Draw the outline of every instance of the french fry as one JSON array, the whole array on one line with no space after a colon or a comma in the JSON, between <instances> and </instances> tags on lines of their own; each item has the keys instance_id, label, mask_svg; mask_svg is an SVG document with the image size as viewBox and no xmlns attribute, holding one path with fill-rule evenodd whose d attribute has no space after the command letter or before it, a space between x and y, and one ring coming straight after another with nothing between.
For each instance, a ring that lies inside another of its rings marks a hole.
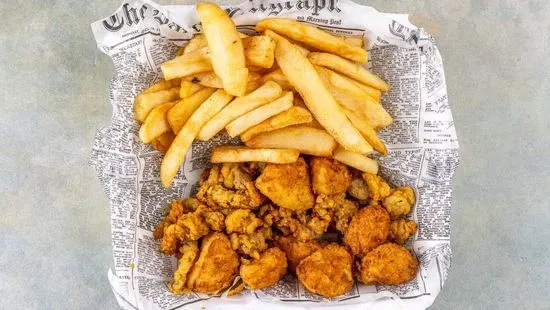
<instances>
[{"instance_id":1,"label":"french fry","mask_svg":"<svg viewBox=\"0 0 550 310\"><path fill-rule=\"evenodd\" d=\"M276 70L271 72L267 74L262 77L262 80L264 83L268 81L273 81L280 85L284 91L293 91L294 87L291 85L286 77L280 69Z\"/></svg>"},{"instance_id":2,"label":"french fry","mask_svg":"<svg viewBox=\"0 0 550 310\"><path fill-rule=\"evenodd\" d=\"M368 172L373 174L377 174L378 172L379 165L377 161L366 156L365 155L348 151L343 148L339 146L334 152L333 157L335 160L364 172Z\"/></svg>"},{"instance_id":3,"label":"french fry","mask_svg":"<svg viewBox=\"0 0 550 310\"><path fill-rule=\"evenodd\" d=\"M210 59L210 53L208 48L203 48L192 52L179 56L162 64L161 69L163 73L166 80L170 80L175 78L179 78L198 73L212 71L212 65Z\"/></svg>"},{"instance_id":4,"label":"french fry","mask_svg":"<svg viewBox=\"0 0 550 310\"><path fill-rule=\"evenodd\" d=\"M150 143L151 141L169 131L170 131L170 127L167 121L166 117L166 113L175 105L177 101L162 104L152 109L141 126L139 132L139 136L140 140L144 143Z\"/></svg>"},{"instance_id":5,"label":"french fry","mask_svg":"<svg viewBox=\"0 0 550 310\"><path fill-rule=\"evenodd\" d=\"M141 122L145 121L147 116L152 109L164 103L173 101L179 99L179 87L174 87L174 88L156 91L157 92L143 93L137 96L134 102L134 116L137 121Z\"/></svg>"},{"instance_id":6,"label":"french fry","mask_svg":"<svg viewBox=\"0 0 550 310\"><path fill-rule=\"evenodd\" d=\"M184 80L189 81L196 84L199 84L205 87L218 88L223 88L222 79L213 72L214 71L211 71L207 72L199 73L188 76L185 77Z\"/></svg>"},{"instance_id":7,"label":"french fry","mask_svg":"<svg viewBox=\"0 0 550 310\"><path fill-rule=\"evenodd\" d=\"M167 90L179 86L180 80L178 79L166 80L162 79L148 88L143 91L142 94L153 93L162 90Z\"/></svg>"},{"instance_id":8,"label":"french fry","mask_svg":"<svg viewBox=\"0 0 550 310\"><path fill-rule=\"evenodd\" d=\"M300 154L298 150L290 149L255 149L239 146L219 146L221 147L216 147L212 150L211 161L213 163L224 163L228 162L232 163L243 162L264 162L280 164L284 164L293 163L297 161Z\"/></svg>"},{"instance_id":9,"label":"french fry","mask_svg":"<svg viewBox=\"0 0 550 310\"><path fill-rule=\"evenodd\" d=\"M352 123L359 131L372 147L370 152L364 152L364 154L369 154L372 152L372 148L377 151L383 155L387 155L387 149L385 145L382 140L380 140L374 128L367 124L367 122L352 111L344 108L346 115Z\"/></svg>"},{"instance_id":10,"label":"french fry","mask_svg":"<svg viewBox=\"0 0 550 310\"><path fill-rule=\"evenodd\" d=\"M266 36L251 36L253 37L248 37L243 40L245 59L248 66L254 66L262 68L271 68L274 62L274 58L275 42L270 37Z\"/></svg>"},{"instance_id":11,"label":"french fry","mask_svg":"<svg viewBox=\"0 0 550 310\"><path fill-rule=\"evenodd\" d=\"M353 111L358 115L361 115L364 120L372 127L375 129L381 129L387 126L393 122L392 118L380 104L367 94L350 79L337 73L323 67L315 66L318 72L325 85L338 103L343 107Z\"/></svg>"},{"instance_id":12,"label":"french fry","mask_svg":"<svg viewBox=\"0 0 550 310\"><path fill-rule=\"evenodd\" d=\"M389 91L391 88L389 84L373 73L361 66L339 56L327 53L310 53L307 58L313 63L334 70L352 78L362 83L376 88L382 91Z\"/></svg>"},{"instance_id":13,"label":"french fry","mask_svg":"<svg viewBox=\"0 0 550 310\"><path fill-rule=\"evenodd\" d=\"M363 48L364 44L364 41L362 37L346 36L342 36L345 42L351 45Z\"/></svg>"},{"instance_id":14,"label":"french fry","mask_svg":"<svg viewBox=\"0 0 550 310\"><path fill-rule=\"evenodd\" d=\"M236 96L245 96L248 77L248 70L245 63L244 48L234 23L224 10L214 3L198 3L196 7L202 27L205 36L212 56L212 66L216 75L220 76L225 90L229 94Z\"/></svg>"},{"instance_id":15,"label":"french fry","mask_svg":"<svg viewBox=\"0 0 550 310\"><path fill-rule=\"evenodd\" d=\"M231 137L236 137L248 129L275 115L285 111L291 108L293 104L293 92L286 92L284 95L270 103L261 106L243 115L226 125L225 129Z\"/></svg>"},{"instance_id":16,"label":"french fry","mask_svg":"<svg viewBox=\"0 0 550 310\"><path fill-rule=\"evenodd\" d=\"M158 151L162 153L166 153L166 152L170 146L175 137L174 133L171 131L169 131L151 141L151 145Z\"/></svg>"},{"instance_id":17,"label":"french fry","mask_svg":"<svg viewBox=\"0 0 550 310\"><path fill-rule=\"evenodd\" d=\"M256 30L260 32L269 29L279 34L287 37L295 41L303 43L322 51L326 51L361 63L367 63L367 51L362 48L348 44L343 38L332 35L314 26L299 22L294 20L278 18L271 18L260 21L256 26Z\"/></svg>"},{"instance_id":18,"label":"french fry","mask_svg":"<svg viewBox=\"0 0 550 310\"><path fill-rule=\"evenodd\" d=\"M301 124L304 126L311 127L324 130L324 128L312 115L312 117L311 121ZM311 114L311 113L306 105L302 99L298 96L294 96L294 106L303 108Z\"/></svg>"},{"instance_id":19,"label":"french fry","mask_svg":"<svg viewBox=\"0 0 550 310\"><path fill-rule=\"evenodd\" d=\"M192 95L181 100L168 111L167 115L167 119L173 133L177 134L181 129L196 109L217 90L213 88L205 88Z\"/></svg>"},{"instance_id":20,"label":"french fry","mask_svg":"<svg viewBox=\"0 0 550 310\"><path fill-rule=\"evenodd\" d=\"M382 92L378 89L373 87L354 80L352 81L365 92L378 102L380 101L382 94Z\"/></svg>"},{"instance_id":21,"label":"french fry","mask_svg":"<svg viewBox=\"0 0 550 310\"><path fill-rule=\"evenodd\" d=\"M261 75L259 73L255 72L249 72L247 85L246 88L246 93L247 95L257 89L262 85L264 84L261 79Z\"/></svg>"},{"instance_id":22,"label":"french fry","mask_svg":"<svg viewBox=\"0 0 550 310\"><path fill-rule=\"evenodd\" d=\"M245 142L249 140L253 137L263 133L287 127L311 122L313 118L311 114L307 109L298 106L294 106L289 109L270 118L250 128L241 134L240 137L243 142Z\"/></svg>"},{"instance_id":23,"label":"french fry","mask_svg":"<svg viewBox=\"0 0 550 310\"><path fill-rule=\"evenodd\" d=\"M299 51L286 39L269 30L264 32L276 41L277 45L275 52L275 58L282 71L289 81L297 90L314 116L325 129L342 145L348 149L354 151L361 153L368 153L371 147L347 118L342 109L332 96L323 83L314 67L305 56L301 55Z\"/></svg>"},{"instance_id":24,"label":"french fry","mask_svg":"<svg viewBox=\"0 0 550 310\"><path fill-rule=\"evenodd\" d=\"M190 96L202 89L204 89L204 86L194 83L191 82L183 79L182 81L181 79L180 90L180 98L185 98Z\"/></svg>"},{"instance_id":25,"label":"french fry","mask_svg":"<svg viewBox=\"0 0 550 310\"><path fill-rule=\"evenodd\" d=\"M204 142L208 140L224 129L224 127L232 121L248 112L253 110L258 107L268 103L279 97L282 92L281 88L276 82L268 81L256 90L243 97L236 98L206 124L202 128L196 138Z\"/></svg>"},{"instance_id":26,"label":"french fry","mask_svg":"<svg viewBox=\"0 0 550 310\"><path fill-rule=\"evenodd\" d=\"M332 156L332 153L337 144L333 137L324 130L298 125L275 130L258 135L245 142L246 145L253 148L271 148L296 149L305 154L317 156Z\"/></svg>"},{"instance_id":27,"label":"french fry","mask_svg":"<svg viewBox=\"0 0 550 310\"><path fill-rule=\"evenodd\" d=\"M233 97L227 93L222 89L219 89L204 102L199 107L191 116L179 132L168 150L162 161L160 170L161 174L161 180L164 187L168 188L172 182L184 160L187 152L196 136L200 130L208 121L228 104Z\"/></svg>"},{"instance_id":28,"label":"french fry","mask_svg":"<svg viewBox=\"0 0 550 310\"><path fill-rule=\"evenodd\" d=\"M203 48L208 46L206 39L203 34L198 34L194 36L184 48L184 54L187 54L199 49Z\"/></svg>"}]
</instances>

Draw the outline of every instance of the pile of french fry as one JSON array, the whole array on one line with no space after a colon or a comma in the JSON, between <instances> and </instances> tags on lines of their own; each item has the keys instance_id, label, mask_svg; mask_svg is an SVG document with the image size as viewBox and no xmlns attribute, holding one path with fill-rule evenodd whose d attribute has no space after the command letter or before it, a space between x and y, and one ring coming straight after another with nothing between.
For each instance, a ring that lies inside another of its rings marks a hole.
<instances>
[{"instance_id":1,"label":"pile of french fry","mask_svg":"<svg viewBox=\"0 0 550 310\"><path fill-rule=\"evenodd\" d=\"M183 163L187 152L194 140L207 141L224 129L232 137L239 136L246 146L214 148L211 159L212 163L255 161L278 163L294 163L301 154L330 157L362 171L378 173L378 162L366 156L376 151L386 156L388 150L376 133L392 123L392 119L380 103L381 93L390 90L389 84L363 67L367 60L367 52L363 47L363 38L335 36L306 23L280 18L265 19L256 25L257 35L251 36L238 32L234 23L224 10L212 3L199 3L197 9L203 32L193 37L187 45L179 49L175 58L160 65L165 78L137 96L134 103L135 118L141 125L139 136L143 143L149 143L158 150L166 153L161 164L161 181L168 188Z\"/></svg>"}]
</instances>

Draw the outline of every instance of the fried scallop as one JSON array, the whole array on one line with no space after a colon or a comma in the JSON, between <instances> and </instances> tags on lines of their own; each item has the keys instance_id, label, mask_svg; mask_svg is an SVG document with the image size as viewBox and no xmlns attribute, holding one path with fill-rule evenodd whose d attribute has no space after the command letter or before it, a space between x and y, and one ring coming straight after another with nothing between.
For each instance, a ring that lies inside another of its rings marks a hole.
<instances>
[{"instance_id":1,"label":"fried scallop","mask_svg":"<svg viewBox=\"0 0 550 310\"><path fill-rule=\"evenodd\" d=\"M344 234L343 241L351 250L352 254L360 256L363 256L376 247L384 243L388 238L390 223L390 218L386 210L379 206L369 206L361 209L354 215Z\"/></svg>"},{"instance_id":2,"label":"fried scallop","mask_svg":"<svg viewBox=\"0 0 550 310\"><path fill-rule=\"evenodd\" d=\"M289 270L295 273L298 265L302 260L306 258L312 254L316 251L322 248L321 243L314 239L306 242L300 241L292 237L286 236L280 236L275 239L275 245L285 252L287 258Z\"/></svg>"},{"instance_id":3,"label":"fried scallop","mask_svg":"<svg viewBox=\"0 0 550 310\"><path fill-rule=\"evenodd\" d=\"M418 268L418 262L408 250L402 246L392 243L387 243L379 246L364 256L361 261L359 267L359 279L366 284L377 284L398 285L409 281L414 278Z\"/></svg>"},{"instance_id":4,"label":"fried scallop","mask_svg":"<svg viewBox=\"0 0 550 310\"><path fill-rule=\"evenodd\" d=\"M321 194L330 196L337 195L344 193L350 185L352 180L352 176L347 166L333 159L322 157L315 157L311 159L311 177L313 190L315 194Z\"/></svg>"},{"instance_id":5,"label":"fried scallop","mask_svg":"<svg viewBox=\"0 0 550 310\"><path fill-rule=\"evenodd\" d=\"M287 259L285 254L281 249L274 247L263 251L258 259L254 259L248 263L243 263L240 268L240 275L245 285L251 289L259 289L268 287L273 285L283 278L287 270Z\"/></svg>"},{"instance_id":6,"label":"fried scallop","mask_svg":"<svg viewBox=\"0 0 550 310\"><path fill-rule=\"evenodd\" d=\"M239 258L236 252L232 249L230 241L225 234L216 232L209 235L203 238L200 253L188 276L187 287L194 292L207 293L215 294L230 286L238 272L239 264Z\"/></svg>"},{"instance_id":7,"label":"fried scallop","mask_svg":"<svg viewBox=\"0 0 550 310\"><path fill-rule=\"evenodd\" d=\"M334 243L332 243L321 249L320 249L301 261L296 269L296 273L299 280L308 291L326 297L335 297L344 294L353 286L352 263L352 257L345 248Z\"/></svg>"}]
</instances>

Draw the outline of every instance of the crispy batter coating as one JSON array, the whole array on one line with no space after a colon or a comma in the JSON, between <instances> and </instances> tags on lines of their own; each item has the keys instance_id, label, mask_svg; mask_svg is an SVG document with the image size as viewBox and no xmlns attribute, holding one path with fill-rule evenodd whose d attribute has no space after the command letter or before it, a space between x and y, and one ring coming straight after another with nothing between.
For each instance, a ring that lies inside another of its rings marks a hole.
<instances>
[{"instance_id":1,"label":"crispy batter coating","mask_svg":"<svg viewBox=\"0 0 550 310\"><path fill-rule=\"evenodd\" d=\"M415 197L414 190L410 187L400 187L395 190L387 197L383 201L383 205L389 213L391 218L394 219L409 213L411 208L415 202Z\"/></svg>"},{"instance_id":2,"label":"crispy batter coating","mask_svg":"<svg viewBox=\"0 0 550 310\"><path fill-rule=\"evenodd\" d=\"M388 237L389 231L390 219L388 213L384 208L377 206L361 208L353 217L345 232L343 239L344 243L349 247L354 255L362 256L366 254L374 248L384 243Z\"/></svg>"},{"instance_id":3,"label":"crispy batter coating","mask_svg":"<svg viewBox=\"0 0 550 310\"><path fill-rule=\"evenodd\" d=\"M254 185L253 176L236 164L225 164L221 165L215 165L210 169L205 170L201 179L200 186L197 196L198 199L212 208L217 210L222 209L250 209L254 210L260 207L265 199Z\"/></svg>"},{"instance_id":4,"label":"crispy batter coating","mask_svg":"<svg viewBox=\"0 0 550 310\"><path fill-rule=\"evenodd\" d=\"M234 279L238 271L239 265L239 258L237 254L231 247L231 243L225 234L216 232L209 235L203 238L200 253L188 276L187 283L187 287L194 292L206 293L210 293L214 294L230 286Z\"/></svg>"},{"instance_id":5,"label":"crispy batter coating","mask_svg":"<svg viewBox=\"0 0 550 310\"><path fill-rule=\"evenodd\" d=\"M234 232L244 234L252 234L259 227L263 225L263 222L254 215L250 210L243 209L239 209L232 212L227 216L225 220L226 228L227 233L232 233Z\"/></svg>"},{"instance_id":6,"label":"crispy batter coating","mask_svg":"<svg viewBox=\"0 0 550 310\"><path fill-rule=\"evenodd\" d=\"M161 239L164 234L164 230L170 225L176 223L180 216L189 211L184 205L184 201L180 200L176 200L171 203L168 207L167 213L165 212L163 220L157 225L153 234L154 239Z\"/></svg>"},{"instance_id":7,"label":"crispy batter coating","mask_svg":"<svg viewBox=\"0 0 550 310\"><path fill-rule=\"evenodd\" d=\"M304 242L297 240L296 238L284 236L279 236L275 238L275 245L283 251L285 252L287 258L288 264L288 268L291 272L296 273L296 268L301 261L318 250L322 247L321 243L316 240L312 240Z\"/></svg>"},{"instance_id":8,"label":"crispy batter coating","mask_svg":"<svg viewBox=\"0 0 550 310\"><path fill-rule=\"evenodd\" d=\"M333 297L344 294L353 286L352 265L352 256L347 252L345 248L334 243L332 243L323 248L318 250L306 258L301 261L296 269L296 273L299 280L307 290L313 293L321 295L325 297Z\"/></svg>"},{"instance_id":9,"label":"crispy batter coating","mask_svg":"<svg viewBox=\"0 0 550 310\"><path fill-rule=\"evenodd\" d=\"M183 293L187 293L188 291L186 287L187 277L199 253L199 250L197 241L188 241L181 246L179 250L181 254L178 260L178 268L174 274L174 278L168 285L169 290L176 295L179 295Z\"/></svg>"},{"instance_id":10,"label":"crispy batter coating","mask_svg":"<svg viewBox=\"0 0 550 310\"><path fill-rule=\"evenodd\" d=\"M331 221L331 218L322 218L316 215L314 212L310 214L305 211L294 211L276 206L266 205L261 208L259 214L267 225L273 225L283 233L283 235L292 235L300 241L307 241L321 237L325 231L326 232Z\"/></svg>"},{"instance_id":11,"label":"crispy batter coating","mask_svg":"<svg viewBox=\"0 0 550 310\"><path fill-rule=\"evenodd\" d=\"M240 275L247 287L251 289L259 289L268 287L275 284L286 274L287 268L287 259L285 253L275 246L274 248L270 248L264 251L260 254L259 258L255 259L248 263L243 263L240 268Z\"/></svg>"},{"instance_id":12,"label":"crispy batter coating","mask_svg":"<svg viewBox=\"0 0 550 310\"><path fill-rule=\"evenodd\" d=\"M366 284L382 284L395 285L404 283L414 278L418 268L418 262L407 249L399 245L392 243L387 243L377 247L366 255L361 261L359 268L359 279Z\"/></svg>"},{"instance_id":13,"label":"crispy batter coating","mask_svg":"<svg viewBox=\"0 0 550 310\"><path fill-rule=\"evenodd\" d=\"M313 210L313 213L320 218L327 219L331 222L337 230L343 233L347 228L351 219L357 212L358 208L356 204L349 200L345 199L345 194L340 194L342 195L334 196L318 195L316 199L316 203Z\"/></svg>"},{"instance_id":14,"label":"crispy batter coating","mask_svg":"<svg viewBox=\"0 0 550 310\"><path fill-rule=\"evenodd\" d=\"M369 193L370 198L376 201L380 201L390 195L391 190L389 184L381 177L377 175L365 172L363 175L363 179L367 182Z\"/></svg>"},{"instance_id":15,"label":"crispy batter coating","mask_svg":"<svg viewBox=\"0 0 550 310\"><path fill-rule=\"evenodd\" d=\"M180 243L185 241L196 240L208 234L211 230L218 231L222 231L225 227L223 214L218 211L214 211L203 205L199 205L193 212L185 213L178 218L177 222L168 226L164 231L164 235L160 245L160 251L167 255L171 255L175 253Z\"/></svg>"},{"instance_id":16,"label":"crispy batter coating","mask_svg":"<svg viewBox=\"0 0 550 310\"><path fill-rule=\"evenodd\" d=\"M350 196L359 200L363 201L367 200L369 196L369 192L368 187L366 182L361 176L361 174L356 171L354 171L352 180L350 185L347 190L347 192Z\"/></svg>"},{"instance_id":17,"label":"crispy batter coating","mask_svg":"<svg viewBox=\"0 0 550 310\"><path fill-rule=\"evenodd\" d=\"M306 162L303 158L299 158L296 163L288 164L268 164L265 168L260 176L256 179L255 184L262 194L268 197L272 202L281 207L293 210L306 210L312 208L314 203L314 197L311 188L309 172Z\"/></svg>"},{"instance_id":18,"label":"crispy batter coating","mask_svg":"<svg viewBox=\"0 0 550 310\"><path fill-rule=\"evenodd\" d=\"M272 239L272 231L270 227L266 226L263 226L249 234L231 233L230 237L232 248L242 255L249 256L253 258L259 258L261 252L268 247L267 241Z\"/></svg>"},{"instance_id":19,"label":"crispy batter coating","mask_svg":"<svg viewBox=\"0 0 550 310\"><path fill-rule=\"evenodd\" d=\"M351 182L352 178L351 174L347 166L333 159L322 157L314 157L311 161L311 175L313 190L314 194L321 194L331 196L345 193Z\"/></svg>"},{"instance_id":20,"label":"crispy batter coating","mask_svg":"<svg viewBox=\"0 0 550 310\"><path fill-rule=\"evenodd\" d=\"M393 241L399 244L403 244L417 231L418 225L413 221L402 219L391 221L390 225L390 229L388 238Z\"/></svg>"}]
</instances>

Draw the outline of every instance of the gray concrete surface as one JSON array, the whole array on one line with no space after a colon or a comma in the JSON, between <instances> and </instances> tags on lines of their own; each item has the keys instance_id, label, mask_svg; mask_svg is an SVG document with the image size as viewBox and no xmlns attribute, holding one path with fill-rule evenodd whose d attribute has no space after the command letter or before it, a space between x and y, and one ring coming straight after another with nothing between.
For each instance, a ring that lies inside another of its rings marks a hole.
<instances>
[{"instance_id":1,"label":"gray concrete surface","mask_svg":"<svg viewBox=\"0 0 550 310\"><path fill-rule=\"evenodd\" d=\"M414 22L428 28L436 37L445 62L448 88L461 145L461 163L454 182L455 195L452 222L453 267L445 287L432 309L548 309L550 305L550 245L550 204L547 196L550 192L550 90L549 85L550 51L550 3L545 0L432 0L361 0L385 12L414 13ZM0 1L0 194L0 309L116 309L117 305L108 285L106 273L111 263L108 204L100 186L87 162L95 130L108 122L111 111L107 99L107 87L112 71L109 59L97 51L89 26L91 22L108 15L119 5L119 1L28 0L24 1Z\"/></svg>"}]
</instances>

